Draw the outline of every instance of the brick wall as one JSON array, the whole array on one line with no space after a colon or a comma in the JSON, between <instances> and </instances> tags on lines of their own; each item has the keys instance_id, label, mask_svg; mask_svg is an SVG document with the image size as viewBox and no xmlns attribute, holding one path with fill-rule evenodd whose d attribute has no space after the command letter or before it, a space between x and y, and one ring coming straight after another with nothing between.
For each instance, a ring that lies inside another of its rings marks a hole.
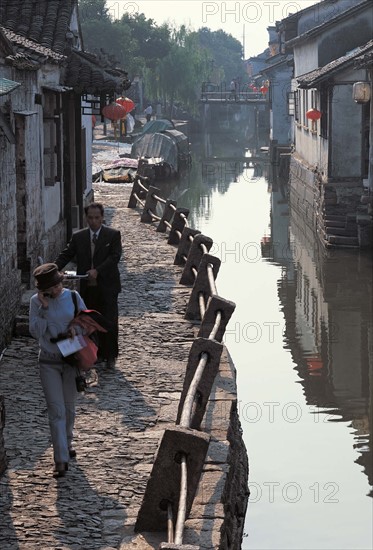
<instances>
[{"instance_id":1,"label":"brick wall","mask_svg":"<svg viewBox=\"0 0 373 550\"><path fill-rule=\"evenodd\" d=\"M0 352L9 340L11 335L14 318L17 310L21 291L21 284L20 273L17 268L17 218L16 214L14 164L15 158L14 145L11 145L3 134L0 138L0 155L4 161L0 163L0 284L0 294L1 298L0 317Z\"/></svg>"}]
</instances>

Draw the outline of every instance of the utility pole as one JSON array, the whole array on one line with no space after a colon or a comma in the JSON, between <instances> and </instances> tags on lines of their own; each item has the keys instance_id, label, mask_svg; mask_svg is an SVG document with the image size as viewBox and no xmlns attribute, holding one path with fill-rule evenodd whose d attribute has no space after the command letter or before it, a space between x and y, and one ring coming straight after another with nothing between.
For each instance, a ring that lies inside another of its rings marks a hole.
<instances>
[{"instance_id":1,"label":"utility pole","mask_svg":"<svg viewBox=\"0 0 373 550\"><path fill-rule=\"evenodd\" d=\"M242 39L243 55L243 59L245 59L245 24L243 24L243 34Z\"/></svg>"}]
</instances>

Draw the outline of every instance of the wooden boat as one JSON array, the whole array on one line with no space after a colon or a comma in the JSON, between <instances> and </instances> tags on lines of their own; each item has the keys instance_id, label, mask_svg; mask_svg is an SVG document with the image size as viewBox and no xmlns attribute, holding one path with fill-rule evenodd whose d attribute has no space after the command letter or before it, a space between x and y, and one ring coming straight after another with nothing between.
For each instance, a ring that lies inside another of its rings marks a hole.
<instances>
[{"instance_id":1,"label":"wooden boat","mask_svg":"<svg viewBox=\"0 0 373 550\"><path fill-rule=\"evenodd\" d=\"M131 149L131 157L138 160L138 169L137 173L142 176L146 176L153 180L164 179L171 177L177 176L180 170L190 164L190 159L189 144L187 136L183 133L173 128L168 127L162 131L150 132L147 131L141 134L134 142Z\"/></svg>"}]
</instances>

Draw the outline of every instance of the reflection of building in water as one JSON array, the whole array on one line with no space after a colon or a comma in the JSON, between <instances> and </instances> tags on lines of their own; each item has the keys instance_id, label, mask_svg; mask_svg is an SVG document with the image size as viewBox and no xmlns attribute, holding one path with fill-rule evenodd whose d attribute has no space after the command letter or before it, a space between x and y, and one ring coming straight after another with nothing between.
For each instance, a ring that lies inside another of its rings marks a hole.
<instances>
[{"instance_id":1,"label":"reflection of building in water","mask_svg":"<svg viewBox=\"0 0 373 550\"><path fill-rule=\"evenodd\" d=\"M302 383L307 404L315 406L315 414L329 414L324 419L331 421L350 421L354 431L355 447L359 454L357 461L363 468L373 486L372 425L373 406L372 402L373 370L372 350L373 340L372 307L372 262L370 258L355 251L327 251L319 245L318 240L312 233L307 234L307 226L291 212L290 217L290 229L285 227L288 218L279 198L279 191L272 193L271 231L270 246L267 238L262 250L267 258L284 266L282 279L279 283L279 295L285 318L285 341L291 352ZM286 238L288 242L287 250L285 244Z\"/></svg>"},{"instance_id":2,"label":"reflection of building in water","mask_svg":"<svg viewBox=\"0 0 373 550\"><path fill-rule=\"evenodd\" d=\"M229 184L233 181L237 181L238 177L243 173L245 166L243 162L234 160L234 158L221 161L218 158L214 159L205 160L202 164L202 183L214 183L218 184L218 190L224 192L228 190L228 184L224 189L220 189L219 183Z\"/></svg>"},{"instance_id":3,"label":"reflection of building in water","mask_svg":"<svg viewBox=\"0 0 373 550\"><path fill-rule=\"evenodd\" d=\"M293 259L293 254L289 239L289 210L287 196L287 186L276 186L272 187L271 198L270 221L270 235L263 236L261 244L262 257L267 259L274 263L281 265L287 268L289 276L292 271Z\"/></svg>"},{"instance_id":4,"label":"reflection of building in water","mask_svg":"<svg viewBox=\"0 0 373 550\"><path fill-rule=\"evenodd\" d=\"M264 178L268 180L270 168L269 155L269 148L266 146L258 146L259 147L254 146L248 148L248 152L246 156L245 164L247 168L254 168L251 176L251 180L259 179Z\"/></svg>"},{"instance_id":5,"label":"reflection of building in water","mask_svg":"<svg viewBox=\"0 0 373 550\"><path fill-rule=\"evenodd\" d=\"M372 427L372 403L373 369L371 349L373 333L372 320L372 266L371 259L356 252L324 252L314 235L310 241L304 231L304 226L291 215L291 237L294 242L296 277L294 310L292 314L293 318L286 316L286 338L292 351L296 357L299 373L302 378L307 402L321 408L329 408L329 413L333 410L333 420L340 416L341 420L350 421L355 431L355 446L361 454L358 461L363 467L369 479L369 483L373 486Z\"/></svg>"}]
</instances>

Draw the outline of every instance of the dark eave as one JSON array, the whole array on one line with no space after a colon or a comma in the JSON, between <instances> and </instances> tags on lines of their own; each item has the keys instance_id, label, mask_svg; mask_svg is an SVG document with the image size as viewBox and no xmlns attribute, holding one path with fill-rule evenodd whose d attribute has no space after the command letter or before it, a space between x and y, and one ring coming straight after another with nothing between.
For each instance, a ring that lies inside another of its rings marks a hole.
<instances>
[{"instance_id":1,"label":"dark eave","mask_svg":"<svg viewBox=\"0 0 373 550\"><path fill-rule=\"evenodd\" d=\"M14 53L14 49L11 43L7 38L4 33L2 28L0 24L0 55L4 57L8 55L12 55Z\"/></svg>"},{"instance_id":2,"label":"dark eave","mask_svg":"<svg viewBox=\"0 0 373 550\"><path fill-rule=\"evenodd\" d=\"M291 55L281 55L273 57L273 62L266 67L261 70L262 73L268 73L268 74L272 71L284 66L288 66L289 64L293 65L293 56Z\"/></svg>"},{"instance_id":3,"label":"dark eave","mask_svg":"<svg viewBox=\"0 0 373 550\"><path fill-rule=\"evenodd\" d=\"M360 68L371 70L373 70L373 50L366 52L359 56L355 59L355 65L354 63L355 68L359 69Z\"/></svg>"},{"instance_id":4,"label":"dark eave","mask_svg":"<svg viewBox=\"0 0 373 550\"><path fill-rule=\"evenodd\" d=\"M354 65L357 60L365 56L372 56L373 48L373 39L366 44L329 63L323 67L297 77L298 87L306 89L318 87L319 84L327 79L331 78L334 74Z\"/></svg>"},{"instance_id":5,"label":"dark eave","mask_svg":"<svg viewBox=\"0 0 373 550\"><path fill-rule=\"evenodd\" d=\"M276 26L279 25L285 25L290 22L291 23L295 21L298 21L299 18L308 12L312 12L315 8L315 4L301 10L294 12L296 13L291 13L285 18L278 22L276 22ZM334 0L321 0L317 5L318 9L320 5L324 3L327 3Z\"/></svg>"},{"instance_id":6,"label":"dark eave","mask_svg":"<svg viewBox=\"0 0 373 550\"><path fill-rule=\"evenodd\" d=\"M77 93L85 93L95 95L121 93L130 87L131 83L128 79L125 71L117 69L105 69L101 67L96 56L82 52L73 50L70 55L65 70L64 80L63 84L72 88Z\"/></svg>"},{"instance_id":7,"label":"dark eave","mask_svg":"<svg viewBox=\"0 0 373 550\"><path fill-rule=\"evenodd\" d=\"M291 48L298 44L303 42L320 34L325 31L329 28L338 24L345 19L348 19L356 13L365 10L368 6L372 7L372 0L363 0L363 1L348 9L344 11L338 15L326 21L320 25L316 26L309 30L299 35L292 39L285 42L285 48Z\"/></svg>"}]
</instances>

